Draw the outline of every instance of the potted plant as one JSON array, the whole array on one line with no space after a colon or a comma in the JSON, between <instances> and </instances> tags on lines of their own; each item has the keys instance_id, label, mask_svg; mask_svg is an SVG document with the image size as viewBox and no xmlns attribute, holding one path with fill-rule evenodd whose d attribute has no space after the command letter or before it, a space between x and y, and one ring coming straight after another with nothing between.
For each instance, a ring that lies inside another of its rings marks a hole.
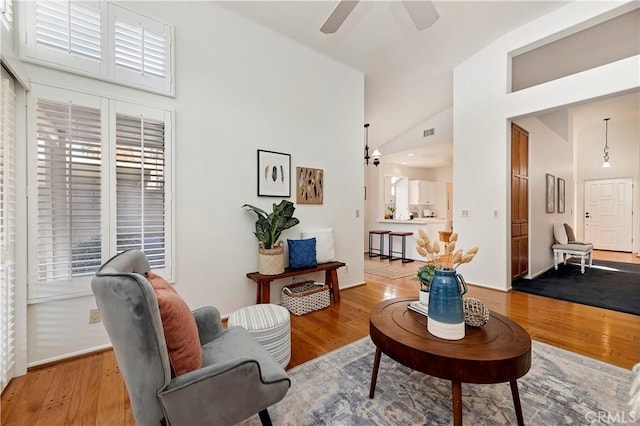
<instances>
[{"instance_id":1,"label":"potted plant","mask_svg":"<svg viewBox=\"0 0 640 426\"><path fill-rule=\"evenodd\" d=\"M276 275L284 272L284 246L283 242L278 240L283 231L298 224L299 220L293 216L295 209L293 202L282 200L279 204L273 203L272 208L272 212L268 214L267 212L255 206L248 204L241 206L252 210L257 216L254 234L259 242L259 273L266 275Z\"/></svg>"},{"instance_id":2,"label":"potted plant","mask_svg":"<svg viewBox=\"0 0 640 426\"><path fill-rule=\"evenodd\" d=\"M436 265L432 264L428 264L421 267L417 270L416 277L415 279L420 282L419 301L424 304L428 306L429 293L430 289L430 285L435 273Z\"/></svg>"}]
</instances>

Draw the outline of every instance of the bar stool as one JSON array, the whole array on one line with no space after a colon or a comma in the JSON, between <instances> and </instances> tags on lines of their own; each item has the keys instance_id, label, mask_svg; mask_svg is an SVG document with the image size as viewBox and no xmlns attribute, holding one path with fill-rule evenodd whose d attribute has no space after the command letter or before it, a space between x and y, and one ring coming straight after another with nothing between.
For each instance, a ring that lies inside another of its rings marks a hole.
<instances>
[{"instance_id":1,"label":"bar stool","mask_svg":"<svg viewBox=\"0 0 640 426\"><path fill-rule=\"evenodd\" d=\"M380 257L381 259L385 259L389 258L384 254L384 235L392 233L388 230L369 230L369 258L374 257ZM380 241L378 250L374 248L372 243L374 235L379 235ZM377 253L373 253L374 250L377 250Z\"/></svg>"},{"instance_id":2,"label":"bar stool","mask_svg":"<svg viewBox=\"0 0 640 426\"><path fill-rule=\"evenodd\" d=\"M406 257L406 236L412 236L414 232L389 232L389 253L388 257L390 262L396 260L402 259L402 263L407 263L415 261ZM402 251L393 251L393 237L395 237L398 236L402 238ZM395 254L401 253L401 257L393 257L394 252Z\"/></svg>"}]
</instances>

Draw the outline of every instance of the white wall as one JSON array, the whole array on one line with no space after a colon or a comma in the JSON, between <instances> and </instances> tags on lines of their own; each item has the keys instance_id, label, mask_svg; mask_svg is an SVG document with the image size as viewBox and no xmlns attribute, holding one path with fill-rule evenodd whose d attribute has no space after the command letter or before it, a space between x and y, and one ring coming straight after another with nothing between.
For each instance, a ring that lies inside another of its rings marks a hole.
<instances>
[{"instance_id":1,"label":"white wall","mask_svg":"<svg viewBox=\"0 0 640 426\"><path fill-rule=\"evenodd\" d=\"M529 268L528 277L535 276L549 269L553 264L552 244L554 243L552 229L554 222L573 224L573 206L569 200L573 200L573 145L555 133L536 117L529 117L513 121L529 133ZM546 213L546 173L554 175L557 189L557 178L565 179L565 213L558 213L557 206L554 213Z\"/></svg>"},{"instance_id":2,"label":"white wall","mask_svg":"<svg viewBox=\"0 0 640 426\"><path fill-rule=\"evenodd\" d=\"M636 56L514 93L508 93L509 81L509 53L611 11L621 4L617 2L575 2L515 30L507 34L462 64L454 70L454 223L459 234L460 247L479 246L480 250L474 261L464 267L463 273L468 282L500 289L508 289L510 285L510 190L509 168L510 160L510 118L524 115L640 87L640 60ZM461 217L460 210L468 210L469 216ZM498 210L498 217L493 217L493 210ZM539 208L530 203L530 209Z\"/></svg>"},{"instance_id":3,"label":"white wall","mask_svg":"<svg viewBox=\"0 0 640 426\"><path fill-rule=\"evenodd\" d=\"M340 288L363 283L363 217L356 218L356 210L363 211L362 126L364 119L364 79L362 74L209 2L127 2L127 7L176 26L176 98L162 100L175 110L176 288L192 308L215 304L224 316L241 307L255 303L256 287L244 274L258 269L257 241L253 235L255 215L240 208L246 202L268 209L277 198L256 197L256 149L265 149L291 154L292 172L298 166L323 168L325 181L323 205L297 205L295 214L302 224L284 232L283 238L298 238L303 230L333 227L337 258L348 265L339 271ZM29 364L35 364L95 348L109 342L100 324L88 325L88 309L96 305L92 297L29 305ZM112 87L108 84L32 67L38 78L86 87L96 91L112 91L136 98L155 100L157 96ZM279 290L286 282L272 287L272 301L279 302ZM312 278L324 280L323 274Z\"/></svg>"}]
</instances>

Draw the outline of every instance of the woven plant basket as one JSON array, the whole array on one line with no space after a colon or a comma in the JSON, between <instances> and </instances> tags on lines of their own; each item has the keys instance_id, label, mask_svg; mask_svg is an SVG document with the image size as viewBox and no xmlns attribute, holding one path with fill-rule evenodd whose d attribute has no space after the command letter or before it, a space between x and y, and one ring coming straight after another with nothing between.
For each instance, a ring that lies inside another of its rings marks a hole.
<instances>
[{"instance_id":1,"label":"woven plant basket","mask_svg":"<svg viewBox=\"0 0 640 426\"><path fill-rule=\"evenodd\" d=\"M290 311L293 315L303 315L313 311L325 308L330 305L330 293L327 285L319 283L317 284L313 281L303 281L303 282L292 284L282 289L281 298L281 304Z\"/></svg>"},{"instance_id":2,"label":"woven plant basket","mask_svg":"<svg viewBox=\"0 0 640 426\"><path fill-rule=\"evenodd\" d=\"M265 275L277 275L283 273L285 269L284 262L284 243L281 240L270 249L265 249L263 243L259 241L259 273Z\"/></svg>"}]
</instances>

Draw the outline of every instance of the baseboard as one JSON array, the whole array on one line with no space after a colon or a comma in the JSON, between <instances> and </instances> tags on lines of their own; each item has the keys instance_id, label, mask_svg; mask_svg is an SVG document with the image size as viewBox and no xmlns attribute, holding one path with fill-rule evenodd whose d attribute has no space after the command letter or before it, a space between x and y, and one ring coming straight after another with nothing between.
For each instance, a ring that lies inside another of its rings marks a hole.
<instances>
[{"instance_id":1,"label":"baseboard","mask_svg":"<svg viewBox=\"0 0 640 426\"><path fill-rule=\"evenodd\" d=\"M81 357L95 353L101 352L112 348L111 342L107 344L98 346L74 352L54 357L53 357L27 364L27 369L38 368L43 368L56 363L63 360L67 360Z\"/></svg>"},{"instance_id":2,"label":"baseboard","mask_svg":"<svg viewBox=\"0 0 640 426\"><path fill-rule=\"evenodd\" d=\"M554 266L553 264L547 267L547 268L533 274L530 274L524 278L529 279L533 279L541 275L554 268Z\"/></svg>"},{"instance_id":3,"label":"baseboard","mask_svg":"<svg viewBox=\"0 0 640 426\"><path fill-rule=\"evenodd\" d=\"M363 285L367 285L365 281L362 282L358 283L349 284L345 286L340 286L340 291L342 291L351 288L358 287Z\"/></svg>"}]
</instances>

